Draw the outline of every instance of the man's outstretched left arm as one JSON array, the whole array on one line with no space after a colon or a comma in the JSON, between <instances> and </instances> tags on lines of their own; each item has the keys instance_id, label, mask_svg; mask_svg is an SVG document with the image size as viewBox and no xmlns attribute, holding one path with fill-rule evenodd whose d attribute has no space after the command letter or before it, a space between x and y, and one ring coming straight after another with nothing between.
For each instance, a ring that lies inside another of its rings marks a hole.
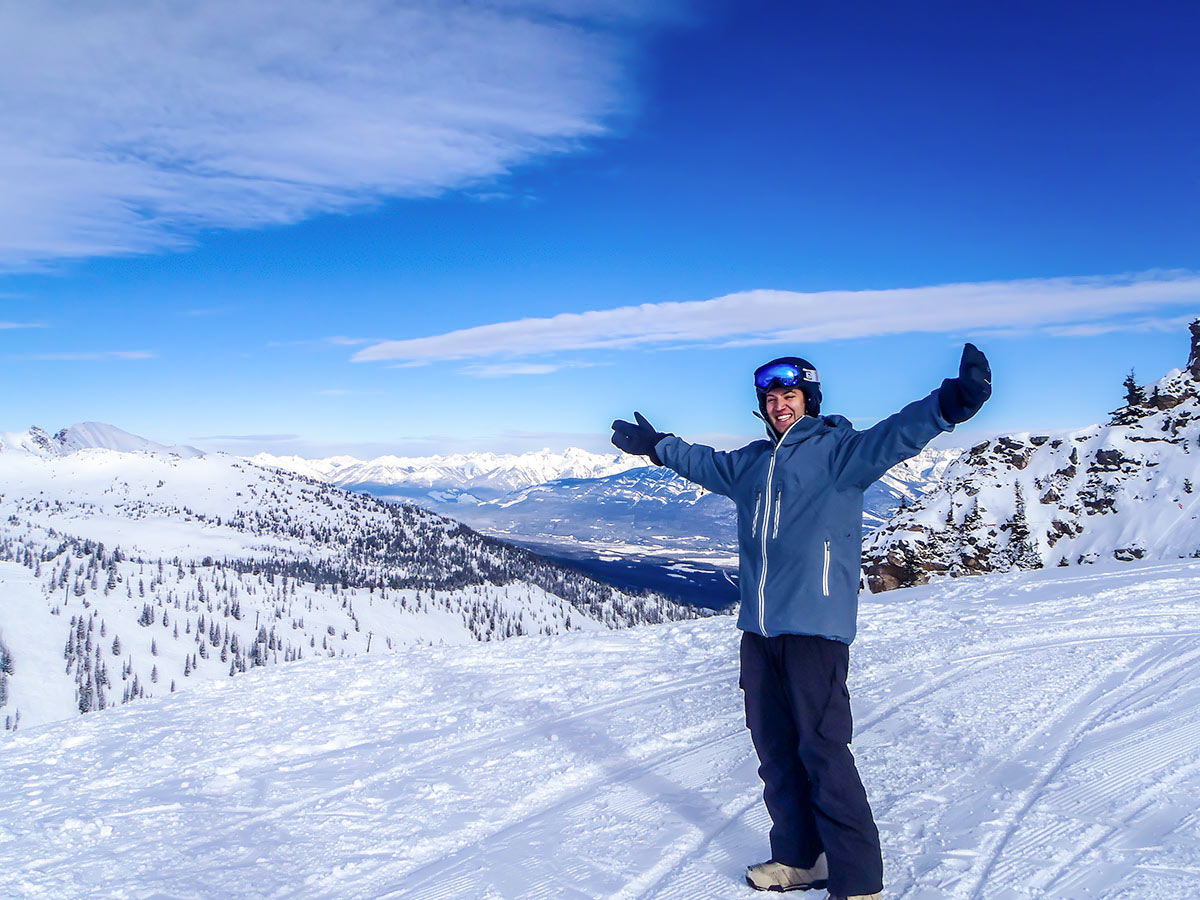
<instances>
[{"instance_id":1,"label":"man's outstretched left arm","mask_svg":"<svg viewBox=\"0 0 1200 900\"><path fill-rule=\"evenodd\" d=\"M835 477L838 482L864 489L894 465L917 454L931 439L974 416L991 395L991 373L986 357L977 347L969 343L963 349L958 378L945 379L940 388L866 430L852 434L837 451L834 462Z\"/></svg>"},{"instance_id":2,"label":"man's outstretched left arm","mask_svg":"<svg viewBox=\"0 0 1200 900\"><path fill-rule=\"evenodd\" d=\"M735 484L745 468L745 461L738 451L728 452L697 444L691 444L671 434L658 432L639 412L635 412L635 423L617 420L612 423L612 444L627 453L646 456L656 465L668 467L689 480L715 493L731 496Z\"/></svg>"}]
</instances>

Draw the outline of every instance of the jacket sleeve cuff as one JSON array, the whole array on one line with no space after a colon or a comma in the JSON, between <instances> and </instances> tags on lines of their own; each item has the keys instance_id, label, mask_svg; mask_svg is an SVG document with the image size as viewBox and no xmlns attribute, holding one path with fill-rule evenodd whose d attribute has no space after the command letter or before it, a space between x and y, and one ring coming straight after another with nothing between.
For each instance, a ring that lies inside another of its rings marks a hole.
<instances>
[{"instance_id":1,"label":"jacket sleeve cuff","mask_svg":"<svg viewBox=\"0 0 1200 900\"><path fill-rule=\"evenodd\" d=\"M653 447L652 461L656 462L660 465L664 465L671 467L664 453L664 448L673 446L672 442L680 442L679 438L670 434L666 434Z\"/></svg>"},{"instance_id":2,"label":"jacket sleeve cuff","mask_svg":"<svg viewBox=\"0 0 1200 900\"><path fill-rule=\"evenodd\" d=\"M940 399L940 388L934 390L930 396L930 400L933 412L935 422L943 432L950 432L954 430L955 426L947 420L942 413Z\"/></svg>"}]
</instances>

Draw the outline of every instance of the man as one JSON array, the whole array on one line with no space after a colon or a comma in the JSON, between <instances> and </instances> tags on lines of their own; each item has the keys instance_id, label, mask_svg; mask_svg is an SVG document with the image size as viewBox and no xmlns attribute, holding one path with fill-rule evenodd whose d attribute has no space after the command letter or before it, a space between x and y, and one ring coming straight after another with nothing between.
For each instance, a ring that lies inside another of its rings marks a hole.
<instances>
[{"instance_id":1,"label":"man","mask_svg":"<svg viewBox=\"0 0 1200 900\"><path fill-rule=\"evenodd\" d=\"M855 636L860 569L863 492L891 466L918 453L934 437L973 416L991 394L991 374L985 355L972 344L964 345L958 377L945 380L939 389L864 431L856 431L845 417L820 415L821 387L817 370L803 358L786 357L770 361L755 371L755 387L769 438L726 453L656 431L639 412L634 422L614 421L612 442L627 453L643 455L709 490L733 498L738 514L741 651L741 679L748 728L760 760L765 802L773 823L770 834L771 860L747 868L747 882L756 889L780 891L827 887L832 900L879 900L882 895L882 863L878 832L850 750L851 710L846 684L849 646Z\"/></svg>"}]
</instances>

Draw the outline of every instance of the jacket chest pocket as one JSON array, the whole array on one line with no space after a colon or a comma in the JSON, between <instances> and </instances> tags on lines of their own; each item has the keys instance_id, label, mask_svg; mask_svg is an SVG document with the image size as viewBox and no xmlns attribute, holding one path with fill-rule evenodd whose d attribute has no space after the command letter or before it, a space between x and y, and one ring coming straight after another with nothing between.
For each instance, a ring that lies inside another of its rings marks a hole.
<instances>
[{"instance_id":1,"label":"jacket chest pocket","mask_svg":"<svg viewBox=\"0 0 1200 900\"><path fill-rule=\"evenodd\" d=\"M782 506L782 489L776 489L772 495L765 495L761 489L756 494L752 532L752 537L758 537L761 528L764 538L778 539Z\"/></svg>"}]
</instances>

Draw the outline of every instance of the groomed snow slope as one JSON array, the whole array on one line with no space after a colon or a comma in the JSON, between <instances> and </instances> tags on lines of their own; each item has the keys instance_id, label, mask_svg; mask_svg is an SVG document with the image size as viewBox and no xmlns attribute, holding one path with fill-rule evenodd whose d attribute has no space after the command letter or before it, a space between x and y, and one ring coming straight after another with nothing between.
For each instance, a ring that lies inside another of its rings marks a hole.
<instances>
[{"instance_id":1,"label":"groomed snow slope","mask_svg":"<svg viewBox=\"0 0 1200 900\"><path fill-rule=\"evenodd\" d=\"M736 631L729 617L621 631L520 638L492 645L412 648L386 655L295 663L14 735L0 744L0 896L34 898L405 898L427 900L547 898L748 898L742 867L767 855L766 820L737 687ZM884 837L889 900L1048 898L1184 899L1197 896L1200 853L1200 561L1080 567L967 578L865 598L850 678L857 723L855 749Z\"/></svg>"}]
</instances>

